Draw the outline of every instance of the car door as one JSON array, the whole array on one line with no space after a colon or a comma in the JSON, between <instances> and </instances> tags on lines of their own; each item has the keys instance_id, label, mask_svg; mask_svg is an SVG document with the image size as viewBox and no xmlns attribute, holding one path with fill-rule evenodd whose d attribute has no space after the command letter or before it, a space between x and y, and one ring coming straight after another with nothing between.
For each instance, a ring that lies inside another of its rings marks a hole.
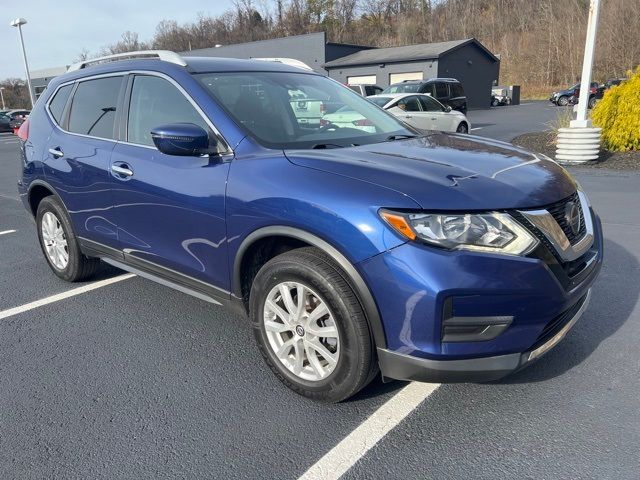
<instances>
[{"instance_id":1,"label":"car door","mask_svg":"<svg viewBox=\"0 0 640 480\"><path fill-rule=\"evenodd\" d=\"M420 95L410 95L412 96L401 97L389 110L396 116L403 121L416 128L428 130L432 130L435 129L435 123L433 117L427 112L423 112L419 99Z\"/></svg>"},{"instance_id":2,"label":"car door","mask_svg":"<svg viewBox=\"0 0 640 480\"><path fill-rule=\"evenodd\" d=\"M454 131L457 126L453 127L452 115L449 115L446 111L444 106L439 102L431 97L426 95L419 96L419 98L423 111L429 116L433 126L432 130L438 130L451 132Z\"/></svg>"},{"instance_id":3,"label":"car door","mask_svg":"<svg viewBox=\"0 0 640 480\"><path fill-rule=\"evenodd\" d=\"M46 180L60 196L71 218L76 235L81 238L113 248L117 248L117 233L113 218L113 201L109 170L110 158L115 145L116 118L123 90L123 74L83 80L59 87L49 101L46 107L53 128L44 150L44 172Z\"/></svg>"},{"instance_id":4,"label":"car door","mask_svg":"<svg viewBox=\"0 0 640 480\"><path fill-rule=\"evenodd\" d=\"M126 101L128 105L123 140L116 145L111 158L111 178L114 194L114 206L119 242L126 262L182 283L196 280L227 289L229 282L225 217L225 190L230 160L229 156L167 156L156 149L150 133L153 128L170 123L189 123L198 125L214 135L212 125L195 103L175 81L163 76L141 74L130 77Z\"/></svg>"}]
</instances>

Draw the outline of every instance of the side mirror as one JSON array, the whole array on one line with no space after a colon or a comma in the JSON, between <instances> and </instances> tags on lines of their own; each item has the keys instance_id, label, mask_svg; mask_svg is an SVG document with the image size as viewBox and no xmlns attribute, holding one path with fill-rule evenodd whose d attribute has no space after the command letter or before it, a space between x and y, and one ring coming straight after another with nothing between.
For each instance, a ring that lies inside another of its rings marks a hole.
<instances>
[{"instance_id":1,"label":"side mirror","mask_svg":"<svg viewBox=\"0 0 640 480\"><path fill-rule=\"evenodd\" d=\"M176 123L163 125L156 127L150 132L155 145L159 151L167 155L182 156L198 156L216 153L216 145L215 141L210 139L208 133L201 127L197 125L189 123Z\"/></svg>"},{"instance_id":2,"label":"side mirror","mask_svg":"<svg viewBox=\"0 0 640 480\"><path fill-rule=\"evenodd\" d=\"M447 113L452 111L452 110L451 106L445 106L445 112L447 112Z\"/></svg>"}]
</instances>

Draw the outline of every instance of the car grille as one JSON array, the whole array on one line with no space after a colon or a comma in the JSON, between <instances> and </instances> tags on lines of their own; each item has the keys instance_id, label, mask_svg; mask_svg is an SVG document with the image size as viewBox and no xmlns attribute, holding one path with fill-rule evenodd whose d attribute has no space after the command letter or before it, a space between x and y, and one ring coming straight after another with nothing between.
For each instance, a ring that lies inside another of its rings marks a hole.
<instances>
[{"instance_id":1,"label":"car grille","mask_svg":"<svg viewBox=\"0 0 640 480\"><path fill-rule=\"evenodd\" d=\"M585 294L580 300L552 320L546 325L534 344L530 349L535 349L547 342L550 339L566 325L576 314L580 309L586 300L587 294Z\"/></svg>"},{"instance_id":2,"label":"car grille","mask_svg":"<svg viewBox=\"0 0 640 480\"><path fill-rule=\"evenodd\" d=\"M554 218L565 234L570 243L573 245L585 235L586 229L581 203L577 191L574 194L553 204L549 205L545 208ZM565 216L565 208L567 203L573 201L578 207L580 215L580 228L578 232L574 234L567 222Z\"/></svg>"}]
</instances>

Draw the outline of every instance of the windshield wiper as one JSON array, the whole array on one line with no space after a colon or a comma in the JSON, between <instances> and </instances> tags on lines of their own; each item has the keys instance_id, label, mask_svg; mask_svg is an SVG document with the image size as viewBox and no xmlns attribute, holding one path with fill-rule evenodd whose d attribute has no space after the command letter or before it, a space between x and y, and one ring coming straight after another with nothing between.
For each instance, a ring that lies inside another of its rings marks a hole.
<instances>
[{"instance_id":1,"label":"windshield wiper","mask_svg":"<svg viewBox=\"0 0 640 480\"><path fill-rule=\"evenodd\" d=\"M344 148L344 146L342 145L330 143L319 143L311 146L311 149L325 149L340 148Z\"/></svg>"},{"instance_id":2,"label":"windshield wiper","mask_svg":"<svg viewBox=\"0 0 640 480\"><path fill-rule=\"evenodd\" d=\"M391 135L386 138L385 141L393 141L403 139L408 139L417 137L419 135L407 134L394 134L396 135Z\"/></svg>"}]
</instances>

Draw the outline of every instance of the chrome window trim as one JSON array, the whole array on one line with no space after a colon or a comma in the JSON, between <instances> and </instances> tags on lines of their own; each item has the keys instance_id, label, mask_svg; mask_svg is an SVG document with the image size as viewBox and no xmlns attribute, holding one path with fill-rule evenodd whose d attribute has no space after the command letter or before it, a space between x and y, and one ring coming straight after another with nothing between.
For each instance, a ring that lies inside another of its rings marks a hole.
<instances>
[{"instance_id":1,"label":"chrome window trim","mask_svg":"<svg viewBox=\"0 0 640 480\"><path fill-rule=\"evenodd\" d=\"M164 73L142 70L128 70L122 71L99 74L83 77L65 82L57 86L45 105L45 110L49 118L57 129L64 133L81 137L135 146L154 150L158 151L155 146L144 145L121 140L99 137L72 132L64 129L60 126L51 113L49 109L49 105L57 93L59 89L67 85L108 77L119 76L123 77L130 74L139 75L148 75L163 78L173 84L186 98L192 105L217 137L220 139L225 151L219 153L220 156L234 155L234 152L229 143L211 121L200 107L186 91L182 86L177 83L174 79Z\"/></svg>"},{"instance_id":2,"label":"chrome window trim","mask_svg":"<svg viewBox=\"0 0 640 480\"><path fill-rule=\"evenodd\" d=\"M578 190L578 195L582 209L586 232L582 238L574 245L572 245L559 225L551 214L546 209L532 210L523 210L519 211L525 218L541 231L553 246L557 252L564 261L571 261L575 260L584 254L593 245L594 239L594 234L593 221L587 197L582 191Z\"/></svg>"}]
</instances>

